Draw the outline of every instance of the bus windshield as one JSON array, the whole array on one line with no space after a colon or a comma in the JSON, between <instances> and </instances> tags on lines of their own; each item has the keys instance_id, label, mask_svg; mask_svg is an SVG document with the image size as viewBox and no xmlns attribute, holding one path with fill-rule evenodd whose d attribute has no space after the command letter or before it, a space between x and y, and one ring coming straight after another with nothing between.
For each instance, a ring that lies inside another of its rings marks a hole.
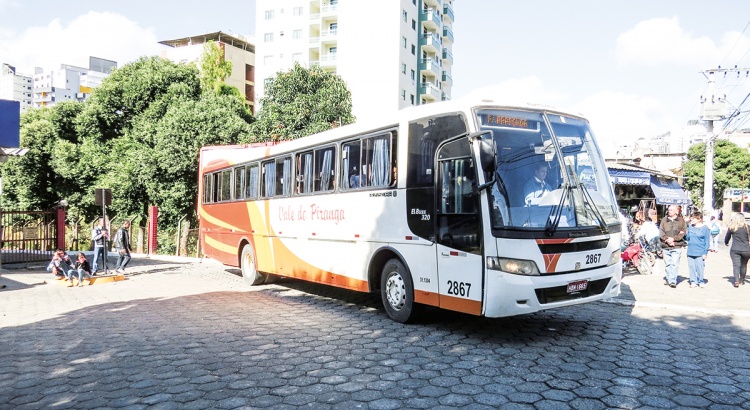
<instances>
[{"instance_id":1,"label":"bus windshield","mask_svg":"<svg viewBox=\"0 0 750 410\"><path fill-rule=\"evenodd\" d=\"M618 223L616 203L608 182L606 169L587 121L578 118L552 113L488 109L476 111L479 129L491 132L497 147L497 159L496 184L491 188L492 206L492 227L496 229L505 228L529 228L549 231L598 227L605 229L607 225Z\"/></svg>"}]
</instances>

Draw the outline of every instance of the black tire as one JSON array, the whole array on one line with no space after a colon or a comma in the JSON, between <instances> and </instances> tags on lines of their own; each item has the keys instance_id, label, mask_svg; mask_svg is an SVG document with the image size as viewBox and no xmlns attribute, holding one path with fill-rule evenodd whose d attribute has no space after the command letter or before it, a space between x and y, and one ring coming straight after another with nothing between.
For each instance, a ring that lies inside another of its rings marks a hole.
<instances>
[{"instance_id":1,"label":"black tire","mask_svg":"<svg viewBox=\"0 0 750 410\"><path fill-rule=\"evenodd\" d=\"M246 283L251 286L263 284L266 281L266 275L257 271L256 255L251 244L245 244L240 255L240 266L243 278Z\"/></svg>"},{"instance_id":2,"label":"black tire","mask_svg":"<svg viewBox=\"0 0 750 410\"><path fill-rule=\"evenodd\" d=\"M383 305L388 316L393 320L400 323L405 323L414 318L414 286L410 275L400 260L396 259L390 259L384 266L382 271L380 285L381 297Z\"/></svg>"}]
</instances>

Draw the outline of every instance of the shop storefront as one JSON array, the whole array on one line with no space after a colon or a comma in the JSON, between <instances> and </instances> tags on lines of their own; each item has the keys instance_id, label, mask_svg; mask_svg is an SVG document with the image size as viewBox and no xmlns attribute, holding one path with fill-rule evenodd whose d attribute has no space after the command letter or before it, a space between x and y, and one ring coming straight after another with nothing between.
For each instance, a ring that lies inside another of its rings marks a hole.
<instances>
[{"instance_id":1,"label":"shop storefront","mask_svg":"<svg viewBox=\"0 0 750 410\"><path fill-rule=\"evenodd\" d=\"M635 167L622 164L608 164L608 170L619 207L631 216L639 210L655 207L660 218L666 214L666 208L670 205L681 205L686 212L690 199L674 177Z\"/></svg>"}]
</instances>

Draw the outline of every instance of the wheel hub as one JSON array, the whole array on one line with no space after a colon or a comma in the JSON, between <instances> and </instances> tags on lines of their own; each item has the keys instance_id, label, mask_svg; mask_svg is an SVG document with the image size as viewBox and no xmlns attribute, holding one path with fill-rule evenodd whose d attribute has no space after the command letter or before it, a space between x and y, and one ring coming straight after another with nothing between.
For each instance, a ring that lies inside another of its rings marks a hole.
<instances>
[{"instance_id":1,"label":"wheel hub","mask_svg":"<svg viewBox=\"0 0 750 410\"><path fill-rule=\"evenodd\" d=\"M406 297L404 279L396 272L390 274L386 282L386 287L385 292L389 303L392 308L396 310L401 310L404 306Z\"/></svg>"}]
</instances>

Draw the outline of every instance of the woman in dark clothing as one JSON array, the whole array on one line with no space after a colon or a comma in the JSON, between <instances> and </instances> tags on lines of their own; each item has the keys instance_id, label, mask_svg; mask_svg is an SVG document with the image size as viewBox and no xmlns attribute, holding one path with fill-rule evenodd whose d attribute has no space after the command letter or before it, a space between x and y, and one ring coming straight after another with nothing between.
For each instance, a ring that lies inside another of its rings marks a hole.
<instances>
[{"instance_id":1,"label":"woman in dark clothing","mask_svg":"<svg viewBox=\"0 0 750 410\"><path fill-rule=\"evenodd\" d=\"M725 245L729 244L730 238L733 238L730 250L730 256L733 264L734 286L736 288L745 283L747 268L747 264L750 259L750 228L746 225L743 213L734 213L730 219L724 241Z\"/></svg>"}]
</instances>

